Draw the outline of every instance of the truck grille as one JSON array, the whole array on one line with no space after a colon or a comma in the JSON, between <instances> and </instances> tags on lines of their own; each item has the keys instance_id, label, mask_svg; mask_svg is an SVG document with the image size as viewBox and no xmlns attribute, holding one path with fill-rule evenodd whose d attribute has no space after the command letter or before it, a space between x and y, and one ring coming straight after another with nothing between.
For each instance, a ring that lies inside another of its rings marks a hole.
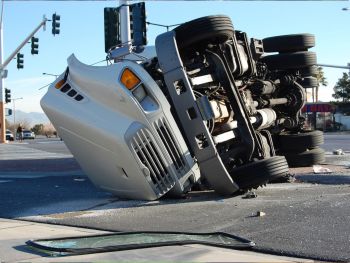
<instances>
[{"instance_id":1,"label":"truck grille","mask_svg":"<svg viewBox=\"0 0 350 263\"><path fill-rule=\"evenodd\" d=\"M169 173L167 168L159 152L151 138L147 129L140 129L133 138L131 142L131 145L140 161L144 165L148 168L151 181L151 187L153 183L153 188L157 190L157 194L162 195L171 189L175 184Z\"/></svg>"},{"instance_id":2,"label":"truck grille","mask_svg":"<svg viewBox=\"0 0 350 263\"><path fill-rule=\"evenodd\" d=\"M171 158L177 171L179 172L183 170L184 170L185 166L186 166L180 150L177 143L176 142L173 135L170 130L164 118L161 118L154 122L154 126L157 131Z\"/></svg>"}]
</instances>

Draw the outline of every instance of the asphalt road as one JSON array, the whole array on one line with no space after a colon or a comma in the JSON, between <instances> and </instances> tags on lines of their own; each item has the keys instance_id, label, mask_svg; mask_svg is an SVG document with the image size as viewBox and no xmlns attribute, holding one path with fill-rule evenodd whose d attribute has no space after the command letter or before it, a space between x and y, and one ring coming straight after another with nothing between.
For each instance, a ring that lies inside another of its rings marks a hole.
<instances>
[{"instance_id":1,"label":"asphalt road","mask_svg":"<svg viewBox=\"0 0 350 263\"><path fill-rule=\"evenodd\" d=\"M53 137L51 138L47 138L43 136L37 136L36 139L32 140L24 140L22 144L18 144L32 149L35 149L45 151L51 153L64 154L71 155L70 151L67 148L63 141L60 140L60 138Z\"/></svg>"},{"instance_id":2,"label":"asphalt road","mask_svg":"<svg viewBox=\"0 0 350 263\"><path fill-rule=\"evenodd\" d=\"M344 151L350 152L350 134L349 134L328 133L324 134L325 142L322 146L325 150L331 152L336 149L341 149Z\"/></svg>"},{"instance_id":3,"label":"asphalt road","mask_svg":"<svg viewBox=\"0 0 350 263\"><path fill-rule=\"evenodd\" d=\"M23 144L18 144L32 149L35 149L53 153L70 155L71 154L65 145L63 141L58 138L50 138L48 139L42 136L43 137L38 137L34 140L25 140ZM342 149L350 152L350 134L334 133L324 133L325 142L322 146L322 148L329 152L331 152L336 149Z\"/></svg>"},{"instance_id":4,"label":"asphalt road","mask_svg":"<svg viewBox=\"0 0 350 263\"><path fill-rule=\"evenodd\" d=\"M45 151L51 153L64 154L71 155L70 151L68 150L63 141L58 138L50 138L48 139L42 136L37 138L34 140L25 140L21 145L28 148L40 150ZM336 149L342 149L350 152L350 134L332 133L324 133L325 142L322 146L326 151L331 152Z\"/></svg>"},{"instance_id":5,"label":"asphalt road","mask_svg":"<svg viewBox=\"0 0 350 263\"><path fill-rule=\"evenodd\" d=\"M164 198L154 202L121 200L94 187L81 171L62 142L54 139L48 140L44 139L27 142L22 144L0 145L0 217L11 218L100 229L120 231L140 230L184 231L201 232L222 231L243 236L256 242L255 250L299 257L333 261L350 261L350 229L348 225L350 221L350 173L324 175L305 175L297 177L301 182L269 185L256 191L258 197L253 199L244 199L240 196L223 198L212 192L193 192L182 199ZM350 135L325 135L325 149L331 151L341 145L343 150L349 151ZM342 160L350 163L350 155L341 156ZM267 214L262 217L255 216L259 210ZM311 184L302 181L309 180L311 176L316 183ZM32 163L23 164L24 160ZM24 165L15 167L20 163Z\"/></svg>"}]
</instances>

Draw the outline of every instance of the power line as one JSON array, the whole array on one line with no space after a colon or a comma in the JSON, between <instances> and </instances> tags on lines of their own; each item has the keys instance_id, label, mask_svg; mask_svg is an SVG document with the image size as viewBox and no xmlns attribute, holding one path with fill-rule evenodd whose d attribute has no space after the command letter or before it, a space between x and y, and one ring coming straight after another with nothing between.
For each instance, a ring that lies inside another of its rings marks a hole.
<instances>
[{"instance_id":1,"label":"power line","mask_svg":"<svg viewBox=\"0 0 350 263\"><path fill-rule=\"evenodd\" d=\"M100 63L107 61L107 59L103 59L103 60L90 64L90 66L93 66Z\"/></svg>"}]
</instances>

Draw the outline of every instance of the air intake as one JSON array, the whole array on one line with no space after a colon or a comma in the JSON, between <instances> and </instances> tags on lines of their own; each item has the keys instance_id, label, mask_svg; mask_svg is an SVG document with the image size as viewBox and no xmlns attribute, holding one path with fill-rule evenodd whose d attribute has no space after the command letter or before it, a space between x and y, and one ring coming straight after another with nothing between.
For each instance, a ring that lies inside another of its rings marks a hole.
<instances>
[{"instance_id":1,"label":"air intake","mask_svg":"<svg viewBox=\"0 0 350 263\"><path fill-rule=\"evenodd\" d=\"M154 122L154 126L157 131L171 158L177 171L182 175L181 171L185 170L185 163L180 150L179 147L174 139L174 137L169 128L164 118L161 118Z\"/></svg>"},{"instance_id":2,"label":"air intake","mask_svg":"<svg viewBox=\"0 0 350 263\"><path fill-rule=\"evenodd\" d=\"M158 195L162 195L169 191L175 184L174 180L172 178L169 173L161 154L155 144L152 140L149 131L146 129L140 129L136 134L131 141L131 145L137 156L142 164L148 168L149 172L149 181L152 187Z\"/></svg>"}]
</instances>

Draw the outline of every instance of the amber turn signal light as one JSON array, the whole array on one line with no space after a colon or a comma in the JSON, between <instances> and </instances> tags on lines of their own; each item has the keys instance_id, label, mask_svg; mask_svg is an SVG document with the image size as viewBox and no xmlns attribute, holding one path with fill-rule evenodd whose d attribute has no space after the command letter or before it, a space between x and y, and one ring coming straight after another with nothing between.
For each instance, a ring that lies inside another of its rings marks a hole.
<instances>
[{"instance_id":1,"label":"amber turn signal light","mask_svg":"<svg viewBox=\"0 0 350 263\"><path fill-rule=\"evenodd\" d=\"M55 88L58 89L59 89L65 84L66 80L64 79L59 80L55 85Z\"/></svg>"},{"instance_id":2,"label":"amber turn signal light","mask_svg":"<svg viewBox=\"0 0 350 263\"><path fill-rule=\"evenodd\" d=\"M134 88L141 82L140 80L130 69L126 68L123 72L121 76L121 82L126 88L130 90Z\"/></svg>"}]
</instances>

